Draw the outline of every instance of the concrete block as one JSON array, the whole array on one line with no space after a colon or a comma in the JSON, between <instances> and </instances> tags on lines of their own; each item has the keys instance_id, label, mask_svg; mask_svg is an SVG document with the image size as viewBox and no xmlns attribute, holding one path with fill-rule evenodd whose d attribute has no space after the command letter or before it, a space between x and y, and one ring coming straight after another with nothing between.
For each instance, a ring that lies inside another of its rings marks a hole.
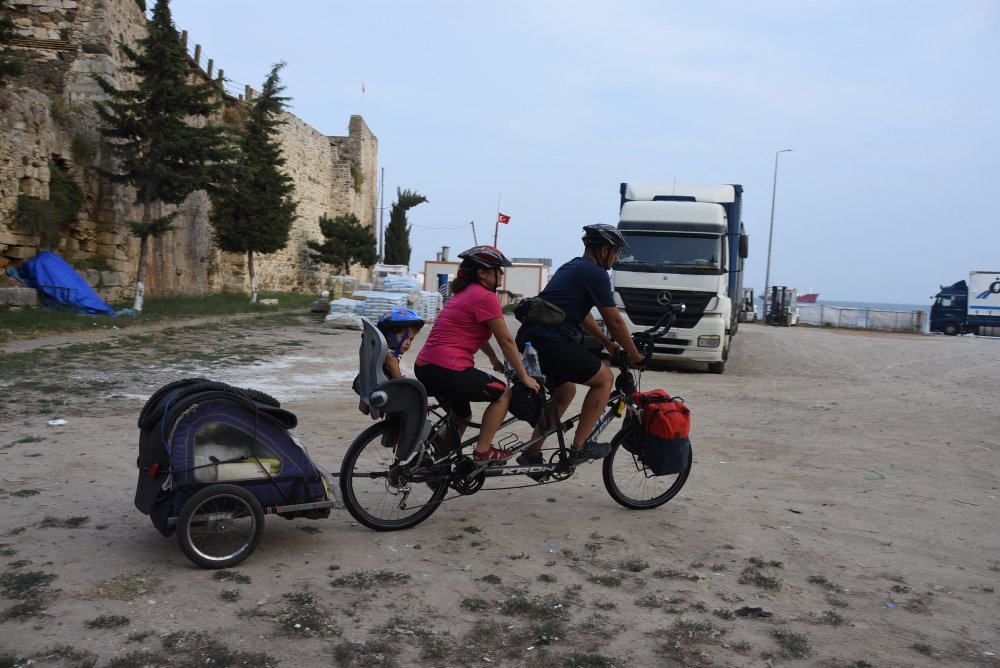
<instances>
[{"instance_id":1,"label":"concrete block","mask_svg":"<svg viewBox=\"0 0 1000 668\"><path fill-rule=\"evenodd\" d=\"M19 307L24 306L37 306L38 302L37 293L35 289L24 287L16 287L12 288L0 288L0 305Z\"/></svg>"}]
</instances>

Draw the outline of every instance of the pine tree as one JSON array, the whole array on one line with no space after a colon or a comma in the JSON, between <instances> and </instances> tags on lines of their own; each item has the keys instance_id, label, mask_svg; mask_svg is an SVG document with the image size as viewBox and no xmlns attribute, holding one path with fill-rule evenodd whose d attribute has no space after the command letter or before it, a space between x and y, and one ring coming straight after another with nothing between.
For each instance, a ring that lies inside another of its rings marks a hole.
<instances>
[{"instance_id":1,"label":"pine tree","mask_svg":"<svg viewBox=\"0 0 1000 668\"><path fill-rule=\"evenodd\" d=\"M412 191L397 189L397 201L392 204L390 212L390 222L385 231L385 264L409 265L411 250L409 239L410 229L406 215L407 211L421 203L428 202L427 198Z\"/></svg>"},{"instance_id":2,"label":"pine tree","mask_svg":"<svg viewBox=\"0 0 1000 668\"><path fill-rule=\"evenodd\" d=\"M362 225L356 215L352 213L331 219L324 215L319 220L320 229L324 237L323 243L308 240L307 245L313 252L314 260L333 265L343 274L349 274L351 264L357 264L367 268L373 266L377 260L376 241L373 229Z\"/></svg>"},{"instance_id":3,"label":"pine tree","mask_svg":"<svg viewBox=\"0 0 1000 668\"><path fill-rule=\"evenodd\" d=\"M25 65L20 59L9 57L6 46L12 39L20 34L9 14L9 0L0 0L0 88L4 87L10 83L8 78L17 77L24 73Z\"/></svg>"},{"instance_id":4,"label":"pine tree","mask_svg":"<svg viewBox=\"0 0 1000 668\"><path fill-rule=\"evenodd\" d=\"M142 205L142 220L129 222L132 234L141 240L133 308L142 311L148 260L148 238L160 237L170 230L176 214L154 217L154 204L179 204L194 191L210 188L218 172L218 166L231 156L224 130L208 122L208 117L220 104L217 85L193 79L195 73L180 36L172 21L168 0L157 0L148 25L148 35L138 41L138 48L134 49L123 43L118 46L128 62L124 69L138 78L136 90L120 90L98 74L94 77L110 99L96 105L104 126L100 129L114 155L113 167L105 173L112 181L133 186L136 190L136 203Z\"/></svg>"},{"instance_id":5,"label":"pine tree","mask_svg":"<svg viewBox=\"0 0 1000 668\"><path fill-rule=\"evenodd\" d=\"M288 243L292 224L296 218L297 203L291 198L294 188L293 179L279 169L286 164L277 135L282 122L280 115L288 98L279 95L285 88L280 84L279 73L285 63L277 63L264 82L261 93L250 102L245 125L238 146L238 159L228 169L225 186L214 195L211 219L215 232L214 241L222 251L246 253L251 289L250 303L257 301L257 282L253 261L254 252L268 254L284 248Z\"/></svg>"}]
</instances>

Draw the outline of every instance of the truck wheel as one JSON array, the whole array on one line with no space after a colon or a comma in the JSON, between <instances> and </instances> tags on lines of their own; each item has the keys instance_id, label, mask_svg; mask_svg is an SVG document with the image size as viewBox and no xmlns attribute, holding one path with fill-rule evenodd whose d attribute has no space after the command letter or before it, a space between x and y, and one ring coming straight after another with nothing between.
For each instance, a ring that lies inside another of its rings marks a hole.
<instances>
[{"instance_id":1,"label":"truck wheel","mask_svg":"<svg viewBox=\"0 0 1000 668\"><path fill-rule=\"evenodd\" d=\"M941 332L945 335L952 336L958 335L961 331L959 325L954 322L948 322L943 324L941 328Z\"/></svg>"},{"instance_id":2,"label":"truck wheel","mask_svg":"<svg viewBox=\"0 0 1000 668\"><path fill-rule=\"evenodd\" d=\"M746 312L741 311L738 315L738 322L741 323L745 323L747 318L746 313Z\"/></svg>"},{"instance_id":3,"label":"truck wheel","mask_svg":"<svg viewBox=\"0 0 1000 668\"><path fill-rule=\"evenodd\" d=\"M708 363L708 372L712 374L723 374L725 369L725 361L718 362L714 362Z\"/></svg>"}]
</instances>

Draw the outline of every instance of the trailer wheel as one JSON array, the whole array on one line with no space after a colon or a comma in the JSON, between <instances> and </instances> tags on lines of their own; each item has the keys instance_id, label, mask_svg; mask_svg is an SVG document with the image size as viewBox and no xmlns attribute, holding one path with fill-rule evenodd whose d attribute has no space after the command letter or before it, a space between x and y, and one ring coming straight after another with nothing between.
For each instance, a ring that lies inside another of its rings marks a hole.
<instances>
[{"instance_id":1,"label":"trailer wheel","mask_svg":"<svg viewBox=\"0 0 1000 668\"><path fill-rule=\"evenodd\" d=\"M958 324L954 322L948 322L943 324L941 328L941 332L945 335L951 336L955 336L959 334L961 330Z\"/></svg>"},{"instance_id":2,"label":"trailer wheel","mask_svg":"<svg viewBox=\"0 0 1000 668\"><path fill-rule=\"evenodd\" d=\"M177 523L177 537L180 548L190 560L201 567L217 569L230 567L246 559L255 549L261 537L264 527L262 506L256 498L240 486L228 484L215 484L200 490L185 503Z\"/></svg>"}]
</instances>

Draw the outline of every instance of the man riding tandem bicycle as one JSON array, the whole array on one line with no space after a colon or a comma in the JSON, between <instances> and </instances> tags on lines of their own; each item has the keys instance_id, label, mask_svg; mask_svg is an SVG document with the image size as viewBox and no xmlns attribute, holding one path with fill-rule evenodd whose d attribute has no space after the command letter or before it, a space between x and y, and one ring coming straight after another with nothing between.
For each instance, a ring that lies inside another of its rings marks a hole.
<instances>
[{"instance_id":1,"label":"man riding tandem bicycle","mask_svg":"<svg viewBox=\"0 0 1000 668\"><path fill-rule=\"evenodd\" d=\"M649 359L655 341L664 339L682 305L669 305L658 323L647 330L632 335L628 352L614 345L610 363L617 371L609 397L601 406L592 430L574 439L586 444L594 443L615 418L624 418L622 425L598 457L587 456L567 433L581 425L582 413L561 417L567 402L543 382L536 394L522 383L523 370L503 365L507 382L511 384L509 409L513 416L502 421L501 430L522 419L535 428L526 442L511 431L496 447L505 457L484 462L469 447L483 447L478 433L463 439L466 427L480 427L442 406L429 406L424 385L413 379L387 379L381 371L386 349L385 340L372 323L365 321L360 354L359 392L373 419L384 417L361 433L352 443L343 459L339 479L342 503L358 522L375 530L386 531L410 528L431 516L451 491L456 495L472 495L482 490L490 477L530 476L532 486L567 480L582 463L601 458L603 482L612 499L628 509L657 508L676 496L687 480L693 462L686 431L657 436L649 418L658 417L665 406L681 409L686 424L687 409L680 398L672 398L660 390L644 393L638 390L644 365L632 369L637 354ZM542 451L541 444L554 434L558 444ZM507 457L518 457L518 464L507 464Z\"/></svg>"}]
</instances>

